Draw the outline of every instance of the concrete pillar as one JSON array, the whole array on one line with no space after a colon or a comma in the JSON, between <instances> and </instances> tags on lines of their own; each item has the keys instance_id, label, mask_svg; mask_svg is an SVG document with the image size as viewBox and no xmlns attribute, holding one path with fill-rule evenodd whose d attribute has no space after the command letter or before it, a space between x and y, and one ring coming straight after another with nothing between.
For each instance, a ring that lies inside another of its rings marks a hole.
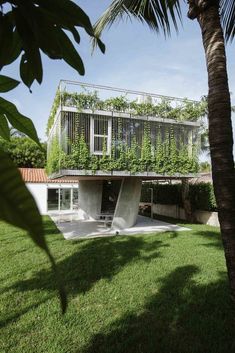
<instances>
[{"instance_id":1,"label":"concrete pillar","mask_svg":"<svg viewBox=\"0 0 235 353\"><path fill-rule=\"evenodd\" d=\"M138 215L139 205L141 193L142 182L140 178L123 178L118 198L116 207L112 224L112 228L117 229L123 229L131 227L136 223L137 215Z\"/></svg>"},{"instance_id":2,"label":"concrete pillar","mask_svg":"<svg viewBox=\"0 0 235 353\"><path fill-rule=\"evenodd\" d=\"M78 213L79 219L88 219L95 220L97 219L97 215L100 214L101 210L102 197L103 181L95 180L83 180L79 181L79 208Z\"/></svg>"}]
</instances>

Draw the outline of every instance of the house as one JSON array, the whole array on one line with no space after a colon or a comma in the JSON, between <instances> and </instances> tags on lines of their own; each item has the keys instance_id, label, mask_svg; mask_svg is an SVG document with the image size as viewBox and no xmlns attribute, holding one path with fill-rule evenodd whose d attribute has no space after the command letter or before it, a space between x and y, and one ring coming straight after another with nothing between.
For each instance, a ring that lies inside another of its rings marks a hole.
<instances>
[{"instance_id":1,"label":"house","mask_svg":"<svg viewBox=\"0 0 235 353\"><path fill-rule=\"evenodd\" d=\"M36 202L38 207L41 214L50 214L50 212L64 211L64 212L68 211L77 210L78 206L78 183L73 180L64 179L56 180L49 179L44 169L38 168L19 168L22 177L33 196Z\"/></svg>"},{"instance_id":2,"label":"house","mask_svg":"<svg viewBox=\"0 0 235 353\"><path fill-rule=\"evenodd\" d=\"M198 170L198 158L201 124L198 120L204 113L201 103L140 92L67 81L61 81L51 111L48 123L48 161L49 179L54 180L62 178L79 182L79 210L81 218L99 219L102 215L107 214L112 216L112 226L116 228L124 228L134 225L137 217L142 181L147 180L193 178Z\"/></svg>"}]
</instances>

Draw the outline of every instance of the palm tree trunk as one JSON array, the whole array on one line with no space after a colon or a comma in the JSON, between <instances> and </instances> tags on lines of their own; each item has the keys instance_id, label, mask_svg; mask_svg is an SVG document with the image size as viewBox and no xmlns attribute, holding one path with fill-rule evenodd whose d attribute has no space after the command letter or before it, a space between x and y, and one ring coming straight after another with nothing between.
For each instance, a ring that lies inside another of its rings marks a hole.
<instances>
[{"instance_id":1,"label":"palm tree trunk","mask_svg":"<svg viewBox=\"0 0 235 353\"><path fill-rule=\"evenodd\" d=\"M232 299L235 304L235 173L233 157L233 141L231 117L231 106L226 64L226 57L223 33L220 21L219 8L215 3L211 6L200 10L198 6L196 16L200 26L201 30L207 65L209 90L208 97L208 107L209 137L210 149L212 165L212 175L214 188L218 209L218 213L221 230L222 239L224 248Z\"/></svg>"}]
</instances>

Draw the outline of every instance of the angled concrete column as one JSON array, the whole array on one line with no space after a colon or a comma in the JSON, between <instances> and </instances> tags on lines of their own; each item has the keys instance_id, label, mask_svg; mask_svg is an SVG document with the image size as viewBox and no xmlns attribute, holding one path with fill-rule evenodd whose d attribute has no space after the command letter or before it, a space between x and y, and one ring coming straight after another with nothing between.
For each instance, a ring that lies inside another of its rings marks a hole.
<instances>
[{"instance_id":1,"label":"angled concrete column","mask_svg":"<svg viewBox=\"0 0 235 353\"><path fill-rule=\"evenodd\" d=\"M123 229L131 227L136 223L137 215L138 215L139 205L141 193L142 182L140 178L123 178L118 198L116 207L112 224L112 228L117 229Z\"/></svg>"},{"instance_id":2,"label":"angled concrete column","mask_svg":"<svg viewBox=\"0 0 235 353\"><path fill-rule=\"evenodd\" d=\"M97 219L97 215L100 214L101 210L102 194L103 185L103 181L93 180L82 180L80 181L79 182L79 206L78 215L80 219L89 219L93 220Z\"/></svg>"}]
</instances>

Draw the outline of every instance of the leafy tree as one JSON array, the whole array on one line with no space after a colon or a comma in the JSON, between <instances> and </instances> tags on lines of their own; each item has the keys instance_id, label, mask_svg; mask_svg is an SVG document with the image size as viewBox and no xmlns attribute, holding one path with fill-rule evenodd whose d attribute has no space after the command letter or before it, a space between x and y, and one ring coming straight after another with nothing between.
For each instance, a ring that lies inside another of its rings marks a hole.
<instances>
[{"instance_id":1,"label":"leafy tree","mask_svg":"<svg viewBox=\"0 0 235 353\"><path fill-rule=\"evenodd\" d=\"M197 20L201 30L201 34L204 47L207 67L209 91L208 94L208 111L210 154L211 156L213 181L216 200L218 207L218 213L227 266L230 285L233 302L235 303L235 174L233 156L233 142L231 116L231 105L227 74L225 46L224 43L224 34L227 41L232 40L235 35L235 4L234 0L188 0L188 17L193 20ZM104 28L125 15L134 17L145 23L153 30L158 32L162 29L165 35L170 34L172 25L178 31L177 21L181 19L181 0L114 0L98 21L95 27L97 36L100 35Z\"/></svg>"},{"instance_id":2,"label":"leafy tree","mask_svg":"<svg viewBox=\"0 0 235 353\"><path fill-rule=\"evenodd\" d=\"M46 143L41 144L42 148L39 147L34 141L27 137L13 137L9 142L1 138L0 141L0 147L8 154L10 158L17 167L32 168L44 168L46 163Z\"/></svg>"},{"instance_id":3,"label":"leafy tree","mask_svg":"<svg viewBox=\"0 0 235 353\"><path fill-rule=\"evenodd\" d=\"M77 28L83 28L90 37L95 37L94 31L89 18L81 8L70 0L12 0L8 1L0 0L0 69L18 59L20 76L24 84L30 88L35 79L40 85L43 78L43 68L41 58L41 52L53 59L62 59L80 74L84 75L84 66L81 58L73 44L71 36L78 45L80 41L80 36ZM53 269L56 270L54 259L51 255L44 238L42 219L33 198L23 182L19 172L7 154L0 147L0 200L1 204L0 213L0 219L26 230L35 243L46 252L52 264ZM9 125L28 136L40 145L36 130L31 120L19 113L14 104L0 97L0 136L6 140L10 140L10 129ZM15 88L20 82L0 74L0 92L6 92ZM64 291L58 281L63 312L66 307L66 300ZM104 44L97 38L102 53L105 49Z\"/></svg>"},{"instance_id":4,"label":"leafy tree","mask_svg":"<svg viewBox=\"0 0 235 353\"><path fill-rule=\"evenodd\" d=\"M206 162L201 162L199 167L200 171L200 172L204 173L206 172L210 172L211 170L211 166L209 162L205 161Z\"/></svg>"}]
</instances>

